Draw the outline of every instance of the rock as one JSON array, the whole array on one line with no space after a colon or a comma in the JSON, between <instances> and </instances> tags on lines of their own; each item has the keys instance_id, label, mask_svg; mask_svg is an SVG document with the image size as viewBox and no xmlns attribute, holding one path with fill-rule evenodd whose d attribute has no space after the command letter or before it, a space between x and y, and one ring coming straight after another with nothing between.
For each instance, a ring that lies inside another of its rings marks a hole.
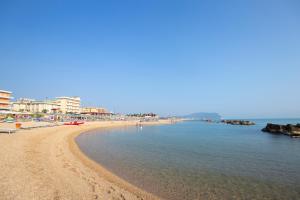
<instances>
[{"instance_id":1,"label":"rock","mask_svg":"<svg viewBox=\"0 0 300 200\"><path fill-rule=\"evenodd\" d=\"M300 124L293 125L291 124L283 125L268 123L266 127L262 129L263 132L267 132L275 134L283 134L288 135L292 137L300 137Z\"/></svg>"},{"instance_id":2,"label":"rock","mask_svg":"<svg viewBox=\"0 0 300 200\"><path fill-rule=\"evenodd\" d=\"M220 122L233 125L244 125L248 126L251 125L255 125L255 123L250 121L244 120L223 120Z\"/></svg>"},{"instance_id":3,"label":"rock","mask_svg":"<svg viewBox=\"0 0 300 200\"><path fill-rule=\"evenodd\" d=\"M281 133L283 132L283 125L274 124L270 123L268 123L266 127L262 129L263 132L276 133L280 134Z\"/></svg>"}]
</instances>

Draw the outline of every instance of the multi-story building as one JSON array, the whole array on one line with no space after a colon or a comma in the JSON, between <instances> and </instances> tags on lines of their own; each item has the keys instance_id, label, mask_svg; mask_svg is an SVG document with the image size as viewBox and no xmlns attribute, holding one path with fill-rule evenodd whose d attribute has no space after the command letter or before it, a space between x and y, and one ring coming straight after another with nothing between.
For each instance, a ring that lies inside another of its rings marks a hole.
<instances>
[{"instance_id":1,"label":"multi-story building","mask_svg":"<svg viewBox=\"0 0 300 200\"><path fill-rule=\"evenodd\" d=\"M22 98L15 102L13 102L13 106L12 107L14 111L22 112L43 113L41 112L48 113L64 113L62 114L71 113L80 113L80 98L78 97L57 97L56 100L51 100L39 101L33 100L35 99Z\"/></svg>"},{"instance_id":2,"label":"multi-story building","mask_svg":"<svg viewBox=\"0 0 300 200\"><path fill-rule=\"evenodd\" d=\"M60 112L64 114L69 113L74 113L79 114L80 112L80 97L57 97L55 101L59 106L59 108Z\"/></svg>"},{"instance_id":3,"label":"multi-story building","mask_svg":"<svg viewBox=\"0 0 300 200\"><path fill-rule=\"evenodd\" d=\"M59 109L59 105L54 101L47 100L43 101L37 101L33 99L22 98L15 102L14 101L12 107L13 111L23 112L42 113L47 113L51 114L52 113L56 113Z\"/></svg>"},{"instance_id":4,"label":"multi-story building","mask_svg":"<svg viewBox=\"0 0 300 200\"><path fill-rule=\"evenodd\" d=\"M30 112L30 107L31 103L35 101L34 99L22 98L21 98L17 101L12 103L12 109L13 111L22 112Z\"/></svg>"},{"instance_id":5,"label":"multi-story building","mask_svg":"<svg viewBox=\"0 0 300 200\"><path fill-rule=\"evenodd\" d=\"M55 113L59 110L59 106L56 102L52 101L35 101L30 104L30 112L37 113L47 113L51 114Z\"/></svg>"},{"instance_id":6,"label":"multi-story building","mask_svg":"<svg viewBox=\"0 0 300 200\"><path fill-rule=\"evenodd\" d=\"M0 110L9 110L11 109L11 105L10 101L12 97L11 98L12 92L3 90L0 90Z\"/></svg>"},{"instance_id":7,"label":"multi-story building","mask_svg":"<svg viewBox=\"0 0 300 200\"><path fill-rule=\"evenodd\" d=\"M96 115L102 115L109 114L109 113L105 108L93 107L85 107L81 108L81 114L85 114Z\"/></svg>"}]
</instances>

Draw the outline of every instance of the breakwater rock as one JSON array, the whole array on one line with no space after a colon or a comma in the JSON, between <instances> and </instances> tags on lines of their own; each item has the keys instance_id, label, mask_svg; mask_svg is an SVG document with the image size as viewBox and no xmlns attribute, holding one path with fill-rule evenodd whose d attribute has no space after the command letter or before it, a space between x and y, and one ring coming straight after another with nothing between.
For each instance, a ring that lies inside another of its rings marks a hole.
<instances>
[{"instance_id":1,"label":"breakwater rock","mask_svg":"<svg viewBox=\"0 0 300 200\"><path fill-rule=\"evenodd\" d=\"M248 126L251 125L255 125L255 123L247 120L221 120L222 124L223 123L234 125L244 125Z\"/></svg>"},{"instance_id":2,"label":"breakwater rock","mask_svg":"<svg viewBox=\"0 0 300 200\"><path fill-rule=\"evenodd\" d=\"M293 137L300 137L300 124L293 125L291 124L284 125L268 123L266 127L262 129L263 132L267 132L275 134L282 134L287 135Z\"/></svg>"}]
</instances>

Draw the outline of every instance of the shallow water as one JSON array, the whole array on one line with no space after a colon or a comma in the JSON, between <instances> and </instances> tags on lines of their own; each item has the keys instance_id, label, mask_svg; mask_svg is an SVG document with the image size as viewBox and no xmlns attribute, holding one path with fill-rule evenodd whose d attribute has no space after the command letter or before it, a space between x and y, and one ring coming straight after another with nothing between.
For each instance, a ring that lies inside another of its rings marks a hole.
<instances>
[{"instance_id":1,"label":"shallow water","mask_svg":"<svg viewBox=\"0 0 300 200\"><path fill-rule=\"evenodd\" d=\"M268 199L300 199L300 139L294 139L287 136L264 133L260 131L267 122L282 123L300 123L300 120L254 120L258 124L254 126L236 126L195 121L179 123L175 125L145 126L141 129L137 127L132 127L97 130L82 134L76 138L76 142L85 154L119 176L137 186L166 199Z\"/></svg>"}]
</instances>

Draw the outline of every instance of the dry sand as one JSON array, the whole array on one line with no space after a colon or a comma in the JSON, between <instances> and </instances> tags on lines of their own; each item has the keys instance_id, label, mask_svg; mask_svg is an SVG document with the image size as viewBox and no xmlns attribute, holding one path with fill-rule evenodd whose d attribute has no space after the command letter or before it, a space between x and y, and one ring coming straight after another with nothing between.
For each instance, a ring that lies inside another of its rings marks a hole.
<instances>
[{"instance_id":1,"label":"dry sand","mask_svg":"<svg viewBox=\"0 0 300 200\"><path fill-rule=\"evenodd\" d=\"M92 122L79 126L61 126L28 130L21 130L13 134L0 134L0 200L11 199L15 200L20 199L56 199L96 199L111 200L150 199L158 199L158 198L130 184L106 170L101 166L84 155L79 149L73 138L83 132L94 129L104 127L136 125L134 121L128 122L125 121L121 122ZM169 121L162 121L158 122L150 122L145 124L156 124L169 123ZM7 127L7 124L1 124L0 127Z\"/></svg>"}]
</instances>

